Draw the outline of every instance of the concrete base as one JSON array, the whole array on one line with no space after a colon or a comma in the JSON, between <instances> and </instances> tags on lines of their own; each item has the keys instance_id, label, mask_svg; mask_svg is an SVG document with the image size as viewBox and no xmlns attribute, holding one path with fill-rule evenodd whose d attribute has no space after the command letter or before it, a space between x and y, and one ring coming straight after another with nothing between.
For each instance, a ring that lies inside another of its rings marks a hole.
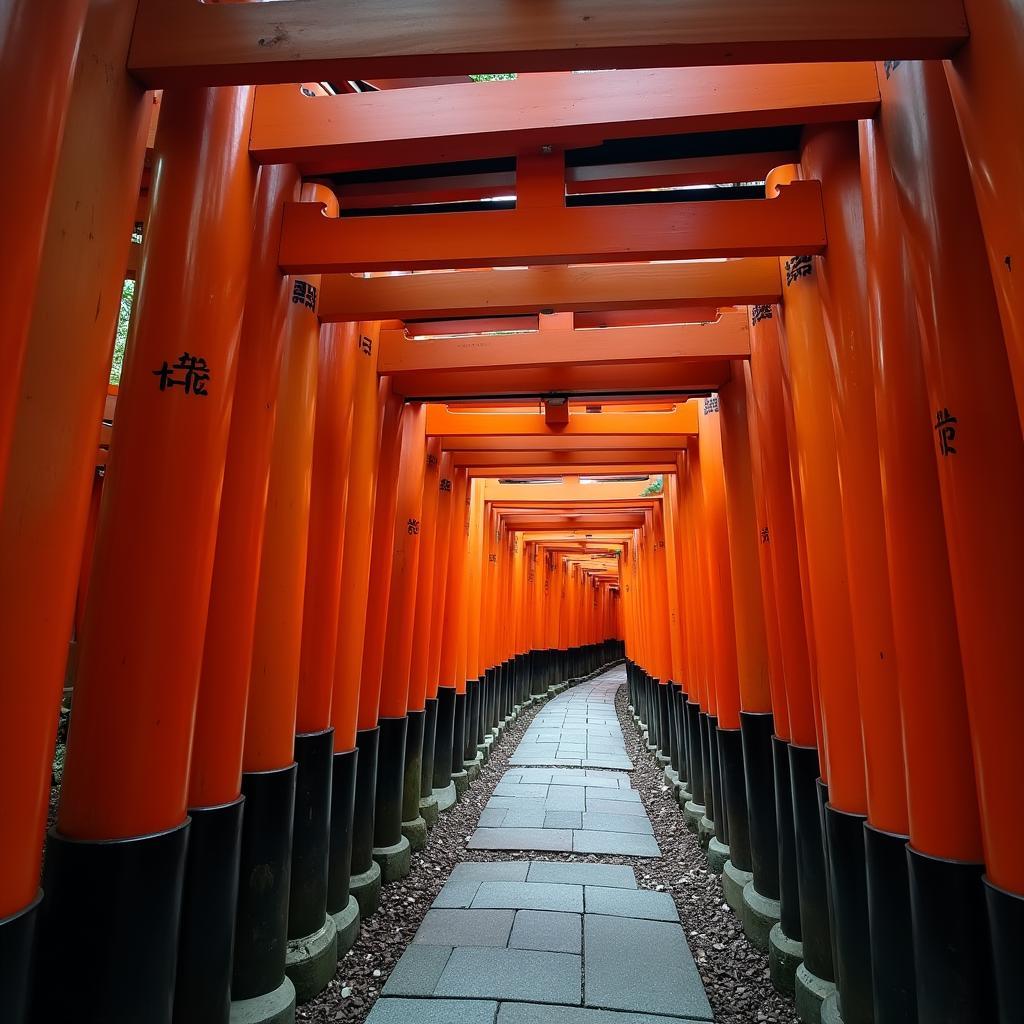
<instances>
[{"instance_id":1,"label":"concrete base","mask_svg":"<svg viewBox=\"0 0 1024 1024\"><path fill-rule=\"evenodd\" d=\"M726 864L729 860L730 852L729 847L723 844L716 838L713 835L709 840L706 852L706 857L709 870L715 874L721 875Z\"/></svg>"},{"instance_id":2,"label":"concrete base","mask_svg":"<svg viewBox=\"0 0 1024 1024\"><path fill-rule=\"evenodd\" d=\"M691 832L697 833L700 821L704 818L706 810L704 805L697 804L690 800L683 805L684 816L686 821L687 826Z\"/></svg>"},{"instance_id":3,"label":"concrete base","mask_svg":"<svg viewBox=\"0 0 1024 1024\"><path fill-rule=\"evenodd\" d=\"M769 947L769 936L772 930L780 921L781 908L780 901L761 895L756 889L752 880L744 886L742 897L742 908L740 913L745 934L752 945L763 952L767 952Z\"/></svg>"},{"instance_id":4,"label":"concrete base","mask_svg":"<svg viewBox=\"0 0 1024 1024\"><path fill-rule=\"evenodd\" d=\"M688 803L692 803L693 799L693 793L683 784L681 782L676 794L676 795L680 808L684 808Z\"/></svg>"},{"instance_id":5,"label":"concrete base","mask_svg":"<svg viewBox=\"0 0 1024 1024\"><path fill-rule=\"evenodd\" d=\"M752 883L753 876L751 872L736 867L730 859L724 865L722 875L722 882L726 901L735 914L742 919L743 909L743 896L746 886Z\"/></svg>"},{"instance_id":6,"label":"concrete base","mask_svg":"<svg viewBox=\"0 0 1024 1024\"><path fill-rule=\"evenodd\" d=\"M650 753L655 754L657 753L657 748L656 744L651 743L647 741L646 746Z\"/></svg>"},{"instance_id":7,"label":"concrete base","mask_svg":"<svg viewBox=\"0 0 1024 1024\"><path fill-rule=\"evenodd\" d=\"M698 821L697 831L699 842L702 848L706 853L711 840L715 835L715 827L714 822L705 815Z\"/></svg>"},{"instance_id":8,"label":"concrete base","mask_svg":"<svg viewBox=\"0 0 1024 1024\"><path fill-rule=\"evenodd\" d=\"M245 1000L232 1001L230 1005L230 1024L294 1024L296 1001L295 989L290 979L286 977L283 983L270 993Z\"/></svg>"},{"instance_id":9,"label":"concrete base","mask_svg":"<svg viewBox=\"0 0 1024 1024\"><path fill-rule=\"evenodd\" d=\"M408 840L412 851L419 851L426 847L427 839L427 824L425 820L422 816L418 816L413 821L403 821L401 827L403 836Z\"/></svg>"},{"instance_id":10,"label":"concrete base","mask_svg":"<svg viewBox=\"0 0 1024 1024\"><path fill-rule=\"evenodd\" d=\"M670 756L659 753L656 756L657 762L664 768L671 764L671 760Z\"/></svg>"},{"instance_id":11,"label":"concrete base","mask_svg":"<svg viewBox=\"0 0 1024 1024\"><path fill-rule=\"evenodd\" d=\"M358 937L360 928L360 912L359 905L354 896L350 895L348 903L342 911L332 915L336 927L337 937L337 955L339 960L351 949Z\"/></svg>"},{"instance_id":12,"label":"concrete base","mask_svg":"<svg viewBox=\"0 0 1024 1024\"><path fill-rule=\"evenodd\" d=\"M803 1024L821 1024L822 1019L821 1012L823 1003L835 990L834 983L814 976L802 962L795 972L795 998L797 1014Z\"/></svg>"},{"instance_id":13,"label":"concrete base","mask_svg":"<svg viewBox=\"0 0 1024 1024\"><path fill-rule=\"evenodd\" d=\"M840 1011L838 993L834 991L822 1002L820 1019L822 1024L843 1024L843 1018Z\"/></svg>"},{"instance_id":14,"label":"concrete base","mask_svg":"<svg viewBox=\"0 0 1024 1024\"><path fill-rule=\"evenodd\" d=\"M483 743L478 745L477 749L481 764L484 765L488 763L490 758L491 744Z\"/></svg>"},{"instance_id":15,"label":"concrete base","mask_svg":"<svg viewBox=\"0 0 1024 1024\"><path fill-rule=\"evenodd\" d=\"M669 763L664 769L664 776L668 784L674 787L679 786L679 779L678 772L673 769Z\"/></svg>"},{"instance_id":16,"label":"concrete base","mask_svg":"<svg viewBox=\"0 0 1024 1024\"><path fill-rule=\"evenodd\" d=\"M795 990L795 979L797 971L803 962L803 948L801 942L791 939L783 933L780 924L775 924L769 934L769 959L770 975L773 986L779 991L792 996Z\"/></svg>"},{"instance_id":17,"label":"concrete base","mask_svg":"<svg viewBox=\"0 0 1024 1024\"><path fill-rule=\"evenodd\" d=\"M428 829L433 827L437 822L439 815L439 802L437 796L433 794L431 796L419 799L419 807L420 815L426 823Z\"/></svg>"},{"instance_id":18,"label":"concrete base","mask_svg":"<svg viewBox=\"0 0 1024 1024\"><path fill-rule=\"evenodd\" d=\"M360 917L365 920L375 913L379 905L381 885L381 870L376 861L368 871L352 876L350 880L350 893L358 902Z\"/></svg>"},{"instance_id":19,"label":"concrete base","mask_svg":"<svg viewBox=\"0 0 1024 1024\"><path fill-rule=\"evenodd\" d=\"M478 754L476 758L470 761L464 762L464 767L470 784L476 781L480 777L481 763L480 755Z\"/></svg>"},{"instance_id":20,"label":"concrete base","mask_svg":"<svg viewBox=\"0 0 1024 1024\"><path fill-rule=\"evenodd\" d=\"M470 781L468 777L467 772L463 770L459 772L453 772L451 777L456 793L456 800L461 800L468 790Z\"/></svg>"},{"instance_id":21,"label":"concrete base","mask_svg":"<svg viewBox=\"0 0 1024 1024\"><path fill-rule=\"evenodd\" d=\"M438 812L444 812L450 809L457 801L457 793L454 783L450 782L448 786L442 789L436 789L432 791L432 795L437 799Z\"/></svg>"},{"instance_id":22,"label":"concrete base","mask_svg":"<svg viewBox=\"0 0 1024 1024\"><path fill-rule=\"evenodd\" d=\"M390 884L409 875L411 868L411 847L409 839L403 835L402 839L397 843L388 847L374 848L372 854L374 860L380 867L382 884Z\"/></svg>"},{"instance_id":23,"label":"concrete base","mask_svg":"<svg viewBox=\"0 0 1024 1024\"><path fill-rule=\"evenodd\" d=\"M337 968L337 929L333 917L327 915L323 926L311 935L288 942L286 956L286 974L294 986L296 1003L301 1004L312 999L324 990L333 978Z\"/></svg>"}]
</instances>

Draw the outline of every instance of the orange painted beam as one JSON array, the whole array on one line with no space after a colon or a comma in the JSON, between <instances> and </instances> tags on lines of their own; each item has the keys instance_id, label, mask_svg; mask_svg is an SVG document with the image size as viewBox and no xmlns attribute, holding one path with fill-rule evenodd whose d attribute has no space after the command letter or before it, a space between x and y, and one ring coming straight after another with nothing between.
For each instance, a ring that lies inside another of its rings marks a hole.
<instances>
[{"instance_id":1,"label":"orange painted beam","mask_svg":"<svg viewBox=\"0 0 1024 1024\"><path fill-rule=\"evenodd\" d=\"M782 290L778 261L770 257L687 263L553 266L451 273L432 273L359 278L343 273L323 277L318 312L322 322L369 320L447 318L519 314L534 315L543 310L558 312L581 310L594 311L673 307L772 304L780 301Z\"/></svg>"},{"instance_id":2,"label":"orange painted beam","mask_svg":"<svg viewBox=\"0 0 1024 1024\"><path fill-rule=\"evenodd\" d=\"M609 435L642 437L659 434L696 435L698 428L698 408L696 402L683 402L666 412L636 413L605 412L595 413L573 411L564 427L553 429L546 426L543 416L513 413L474 413L456 412L445 406L434 405L427 408L426 431L428 436L464 437L485 436L508 437L540 437L561 438L573 436L603 437Z\"/></svg>"},{"instance_id":3,"label":"orange painted beam","mask_svg":"<svg viewBox=\"0 0 1024 1024\"><path fill-rule=\"evenodd\" d=\"M818 181L796 181L779 189L775 198L668 203L635 206L571 207L523 197L524 175L520 174L520 207L514 210L381 216L329 219L320 203L293 203L285 207L279 262L285 273L325 273L616 262L808 254L821 254L827 245Z\"/></svg>"},{"instance_id":4,"label":"orange painted beam","mask_svg":"<svg viewBox=\"0 0 1024 1024\"><path fill-rule=\"evenodd\" d=\"M495 369L531 368L554 365L631 364L670 360L688 361L744 359L749 357L749 330L747 313L738 311L724 314L715 322L679 326L606 328L582 330L555 327L516 335L475 335L430 341L412 341L403 330L381 331L380 373L397 374L407 371L444 370L472 370L482 373Z\"/></svg>"},{"instance_id":5,"label":"orange painted beam","mask_svg":"<svg viewBox=\"0 0 1024 1024\"><path fill-rule=\"evenodd\" d=\"M515 465L528 466L532 470L547 467L569 474L583 474L583 466L600 465L615 469L622 464L645 462L649 459L658 463L671 463L674 472L678 449L642 449L625 447L621 449L592 450L587 452L556 451L539 451L525 456L507 452L494 451L461 452L453 454L453 464L456 468L465 467L472 473L480 469Z\"/></svg>"},{"instance_id":6,"label":"orange painted beam","mask_svg":"<svg viewBox=\"0 0 1024 1024\"><path fill-rule=\"evenodd\" d=\"M692 435L684 433L668 434L654 434L646 436L630 435L603 435L557 434L553 432L549 435L505 436L486 435L472 436L443 436L442 447L444 451L461 452L486 452L493 451L516 452L586 452L618 445L640 450L648 446L653 449L674 449L679 452L686 448Z\"/></svg>"},{"instance_id":7,"label":"orange painted beam","mask_svg":"<svg viewBox=\"0 0 1024 1024\"><path fill-rule=\"evenodd\" d=\"M127 67L149 87L445 76L502 71L534 72L583 69L695 66L791 62L945 58L968 38L961 0L860 0L822 0L810 6L800 0L731 0L689 0L684 5L670 0L562 0L557 4L520 3L512 7L504 0L392 0L384 8L355 0L294 0L288 5L200 4L190 0L141 0Z\"/></svg>"},{"instance_id":8,"label":"orange painted beam","mask_svg":"<svg viewBox=\"0 0 1024 1024\"><path fill-rule=\"evenodd\" d=\"M582 464L572 467L572 471L590 477L642 476L646 478L654 474L667 473L675 469L674 463L638 461L639 462L614 465L603 463ZM495 466L470 468L470 475L474 478L524 478L559 477L567 475L565 469L554 466L532 466L525 463L506 467ZM646 483L638 483L641 488Z\"/></svg>"},{"instance_id":9,"label":"orange painted beam","mask_svg":"<svg viewBox=\"0 0 1024 1024\"><path fill-rule=\"evenodd\" d=\"M471 82L441 87L310 97L298 85L264 86L257 90L249 152L257 163L297 163L306 175L509 156L545 145L568 149L593 146L609 139L864 119L873 115L880 101L874 63L811 64L793 64L605 71L587 75L547 73L494 83Z\"/></svg>"}]
</instances>

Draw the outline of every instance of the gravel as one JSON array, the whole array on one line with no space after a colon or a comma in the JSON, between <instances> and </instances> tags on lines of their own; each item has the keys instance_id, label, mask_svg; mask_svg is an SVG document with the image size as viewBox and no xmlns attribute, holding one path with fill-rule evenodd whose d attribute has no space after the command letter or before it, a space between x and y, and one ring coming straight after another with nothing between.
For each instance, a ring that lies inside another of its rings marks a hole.
<instances>
[{"instance_id":1,"label":"gravel","mask_svg":"<svg viewBox=\"0 0 1024 1024\"><path fill-rule=\"evenodd\" d=\"M358 941L341 960L335 978L322 994L297 1009L296 1020L304 1024L364 1021L388 977L456 863L467 861L549 860L631 865L635 870L640 887L669 893L674 900L718 1024L798 1024L793 1003L770 986L767 957L748 943L738 921L725 902L719 878L709 872L696 837L687 830L681 812L663 778L662 769L640 743L627 707L626 686L618 689L615 704L628 755L637 767L630 775L650 818L663 856L656 860L576 854L465 850L483 808L508 767L509 758L540 706L526 710L493 748L490 761L460 803L444 814L429 834L426 849L412 855L412 871L406 879L383 888L377 913L363 924Z\"/></svg>"}]
</instances>

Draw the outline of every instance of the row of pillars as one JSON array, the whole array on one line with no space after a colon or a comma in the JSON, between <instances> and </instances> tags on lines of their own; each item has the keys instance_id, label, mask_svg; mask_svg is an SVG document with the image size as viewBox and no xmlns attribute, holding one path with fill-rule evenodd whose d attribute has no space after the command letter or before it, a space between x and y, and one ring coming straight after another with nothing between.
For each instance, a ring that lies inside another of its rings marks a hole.
<instances>
[{"instance_id":1,"label":"row of pillars","mask_svg":"<svg viewBox=\"0 0 1024 1024\"><path fill-rule=\"evenodd\" d=\"M328 983L384 882L403 876L439 805L454 798L500 728L522 705L621 656L613 591L577 580L580 606L555 632L526 612L535 586L526 549L497 520L481 489L425 431L425 408L403 402L376 371L379 323L318 325L316 277L282 277L276 265L282 204L331 196L287 165L255 169L248 157L252 88L169 90L163 96L150 176L144 249L111 449L94 531L90 525L97 438L149 124L151 100L99 60L81 62L59 163L57 117L50 133L51 222L39 256L46 284L33 309L27 282L11 307L26 311L27 348L13 415L0 534L1 634L8 661L0 693L0 1016L5 1021L188 1022L281 1018ZM83 2L22 15L46 34L20 52L64 63L69 87L76 48L95 55L131 34L130 5L100 4L82 40ZM44 839L54 737L83 562L89 566L58 821ZM103 152L116 154L116 167L95 160ZM67 108L67 94L42 108ZM517 616L506 614L517 586Z\"/></svg>"},{"instance_id":2,"label":"row of pillars","mask_svg":"<svg viewBox=\"0 0 1024 1024\"><path fill-rule=\"evenodd\" d=\"M751 309L751 359L734 365L732 381L704 404L699 437L666 480L663 520L652 519L623 568L622 591L632 705L661 759L752 941L770 952L774 982L795 995L801 1020L869 1024L1017 1022L1024 1020L1024 792L1020 780L1024 598L1024 444L996 296L947 81L940 65L906 62L881 71L881 115L858 125L806 129L799 164L773 171L767 187L806 175L823 183L828 255L783 260L783 303Z\"/></svg>"}]
</instances>

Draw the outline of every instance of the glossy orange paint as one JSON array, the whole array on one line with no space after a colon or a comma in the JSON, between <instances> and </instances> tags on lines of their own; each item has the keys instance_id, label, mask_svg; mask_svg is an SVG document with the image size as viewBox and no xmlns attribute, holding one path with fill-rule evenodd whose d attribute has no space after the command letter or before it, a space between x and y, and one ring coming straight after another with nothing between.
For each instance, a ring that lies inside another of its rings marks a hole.
<instances>
[{"instance_id":1,"label":"glossy orange paint","mask_svg":"<svg viewBox=\"0 0 1024 1024\"><path fill-rule=\"evenodd\" d=\"M412 648L408 705L410 711L423 711L428 693L428 678L432 675L430 654L431 638L436 635L440 639L440 622L435 619L434 610L438 605L436 561L439 534L441 462L440 440L434 437L425 446L420 543L415 609L412 632Z\"/></svg>"},{"instance_id":2,"label":"glossy orange paint","mask_svg":"<svg viewBox=\"0 0 1024 1024\"><path fill-rule=\"evenodd\" d=\"M251 112L251 89L189 91L165 96L156 143L154 189L130 346L118 399L118 425L107 476L76 689L75 723L70 732L58 828L68 837L90 839L122 838L172 828L184 820L192 738L251 239L254 174L245 146ZM178 360L185 349L205 361L210 373L206 395L186 394L183 386L161 391L154 373ZM153 767L144 774L130 768L144 761ZM208 281L209 289L194 288L195 280ZM174 557L168 559L165 546L174 545Z\"/></svg>"},{"instance_id":3,"label":"glossy orange paint","mask_svg":"<svg viewBox=\"0 0 1024 1024\"><path fill-rule=\"evenodd\" d=\"M299 191L298 171L291 167L261 169L256 193L255 222L242 325L236 394L232 409L194 729L188 799L189 807L219 806L236 799L240 792L242 761L267 500L290 285L272 258L279 225L281 204Z\"/></svg>"}]
</instances>

